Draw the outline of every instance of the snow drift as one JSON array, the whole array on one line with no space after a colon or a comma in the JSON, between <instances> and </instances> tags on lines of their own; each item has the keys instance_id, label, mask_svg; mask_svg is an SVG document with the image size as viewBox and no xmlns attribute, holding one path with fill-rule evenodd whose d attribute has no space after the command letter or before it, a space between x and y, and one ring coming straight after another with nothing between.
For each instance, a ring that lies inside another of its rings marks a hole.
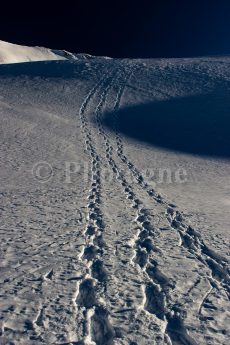
<instances>
[{"instance_id":1,"label":"snow drift","mask_svg":"<svg viewBox=\"0 0 230 345\"><path fill-rule=\"evenodd\" d=\"M23 62L36 61L59 60L63 60L67 59L65 57L58 54L58 51L55 51L55 52L50 49L41 47L31 47L18 45L9 43L4 41L0 41L0 64L18 63Z\"/></svg>"}]
</instances>

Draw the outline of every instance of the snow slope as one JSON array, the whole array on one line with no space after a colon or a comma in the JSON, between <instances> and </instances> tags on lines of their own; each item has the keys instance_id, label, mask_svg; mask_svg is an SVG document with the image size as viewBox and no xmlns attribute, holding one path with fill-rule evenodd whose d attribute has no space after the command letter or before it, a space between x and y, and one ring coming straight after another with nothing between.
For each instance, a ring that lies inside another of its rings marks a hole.
<instances>
[{"instance_id":1,"label":"snow slope","mask_svg":"<svg viewBox=\"0 0 230 345\"><path fill-rule=\"evenodd\" d=\"M32 47L24 46L13 44L6 42L0 40L0 64L16 63L34 61L60 60L66 59L64 58L66 57L58 55L58 51L55 51L55 52L50 49L45 48L41 47Z\"/></svg>"},{"instance_id":2,"label":"snow slope","mask_svg":"<svg viewBox=\"0 0 230 345\"><path fill-rule=\"evenodd\" d=\"M230 57L210 57L187 59L156 59L140 60L95 58L89 59L79 56L77 60L34 62L0 66L0 114L1 118L0 153L1 171L0 278L1 300L0 304L1 344L60 344L169 345L228 345L230 340L229 239L230 169L228 145L229 121Z\"/></svg>"}]
</instances>

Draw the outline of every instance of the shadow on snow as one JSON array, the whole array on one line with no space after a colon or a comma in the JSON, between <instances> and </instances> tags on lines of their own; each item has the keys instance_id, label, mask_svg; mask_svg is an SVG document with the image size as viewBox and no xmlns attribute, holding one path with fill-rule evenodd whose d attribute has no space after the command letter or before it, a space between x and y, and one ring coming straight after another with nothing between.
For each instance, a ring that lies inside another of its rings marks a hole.
<instances>
[{"instance_id":1,"label":"shadow on snow","mask_svg":"<svg viewBox=\"0 0 230 345\"><path fill-rule=\"evenodd\" d=\"M116 127L117 131L130 138L155 146L187 153L208 156L223 157L230 158L230 98L226 93L218 93L206 95L201 95L156 102L148 104L137 105L121 109L116 113L117 119ZM103 123L110 131L115 131L112 113L104 114Z\"/></svg>"}]
</instances>

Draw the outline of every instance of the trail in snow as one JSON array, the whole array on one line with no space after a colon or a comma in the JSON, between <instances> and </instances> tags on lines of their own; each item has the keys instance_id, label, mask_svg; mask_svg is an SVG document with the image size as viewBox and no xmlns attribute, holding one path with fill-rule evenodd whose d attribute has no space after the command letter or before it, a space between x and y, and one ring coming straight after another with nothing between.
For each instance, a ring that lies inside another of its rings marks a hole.
<instances>
[{"instance_id":1,"label":"trail in snow","mask_svg":"<svg viewBox=\"0 0 230 345\"><path fill-rule=\"evenodd\" d=\"M97 343L109 343L112 339L114 335L113 329L109 323L108 316L109 312L106 308L106 303L103 297L106 290L107 273L103 265L103 254L104 248L103 233L105 230L105 226L103 222L102 214L100 209L101 187L100 181L101 177L100 164L100 158L93 143L92 135L87 126L87 120L85 117L85 113L88 103L97 91L102 90L95 111L96 118L100 113L106 98L106 95L110 86L108 82L109 77L103 77L87 96L80 109L79 115L80 115L83 131L85 135L86 148L91 158L91 188L88 197L88 202L87 226L85 230L85 240L86 244L83 247L82 252L79 258L81 260L86 261L88 269L86 275L79 283L77 288L79 292L76 296L75 304L85 309L85 323L84 331L86 344Z\"/></svg>"},{"instance_id":2,"label":"trail in snow","mask_svg":"<svg viewBox=\"0 0 230 345\"><path fill-rule=\"evenodd\" d=\"M154 248L152 240L154 236L154 229L148 219L148 214L143 206L140 207L141 201L134 195L132 188L127 182L112 157L114 149L111 145L109 140L97 115L96 119L99 129L99 133L103 138L106 149L106 156L108 163L123 187L123 190L126 198L130 200L133 208L137 209L135 221L137 225L138 231L137 239L134 244L134 256L131 260L131 264L136 263L147 276L147 282L143 282L144 303L143 307L147 311L166 322L165 329L165 341L172 344L171 339L177 340L181 339L182 343L185 342L192 345L197 343L193 339L188 336L186 329L183 324L180 313L179 316L170 315L174 310L168 310L166 304L166 295L168 300L171 296L167 294L171 283L165 277L165 285L162 285L161 273L157 267L157 263L154 263L154 267L150 262L149 255ZM114 107L115 114L119 107L120 101L127 82L136 69L132 68L121 83L121 84ZM116 137L118 145L117 152L120 159L126 162L127 158L123 154L121 139L117 133ZM142 177L133 165L131 170L135 176L139 184L145 188L147 187ZM157 194L157 201L161 200L160 196Z\"/></svg>"},{"instance_id":3,"label":"trail in snow","mask_svg":"<svg viewBox=\"0 0 230 345\"><path fill-rule=\"evenodd\" d=\"M173 306L170 300L170 291L173 287L170 282L159 270L157 266L157 262L151 262L148 256L154 248L151 238L154 238L154 230L151 224L148 220L148 214L145 213L145 209L139 209L140 200L137 198L132 206L138 210L136 220L138 228L138 234L135 243L135 253L132 261L137 263L147 275L149 282L144 289L146 295L144 308L145 307L147 311L166 321L166 337L167 341L174 343L174 341L189 344L196 344L195 340L190 337L187 332L183 322L183 311L179 307ZM124 188L127 199L133 200L136 196L126 181L112 157L114 151L116 151L118 156L127 166L132 173L140 187L152 198L159 203L167 207L165 215L172 228L178 230L180 236L182 236L181 245L193 253L197 260L201 261L211 272L211 276L209 279L213 286L219 289L219 285L215 281L215 277L222 285L228 295L229 274L225 267L224 258L219 257L219 255L212 251L206 246L198 233L189 226L183 223L183 219L182 215L178 210L174 211L175 206L165 200L156 192L148 189L149 187L137 169L127 158L123 153L123 148L122 141L118 133L116 134L117 146L117 151L113 148L105 132L99 119L97 117L96 121L99 128L99 133L103 138L106 149L106 157L111 168ZM120 88L114 108L114 114L119 108L119 103L125 84L124 80L124 85ZM132 73L126 77L128 80ZM204 254L204 257L198 253ZM164 278L162 284L162 276Z\"/></svg>"}]
</instances>

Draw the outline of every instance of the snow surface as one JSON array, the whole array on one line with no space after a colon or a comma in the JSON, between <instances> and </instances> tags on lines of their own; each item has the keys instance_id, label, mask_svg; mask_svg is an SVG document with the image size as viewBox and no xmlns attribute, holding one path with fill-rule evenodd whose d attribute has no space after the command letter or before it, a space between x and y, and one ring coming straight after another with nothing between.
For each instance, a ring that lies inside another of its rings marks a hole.
<instances>
[{"instance_id":1,"label":"snow surface","mask_svg":"<svg viewBox=\"0 0 230 345\"><path fill-rule=\"evenodd\" d=\"M60 60L66 59L63 53L63 56L59 55L58 50L54 52L50 49L45 48L41 47L32 47L24 46L13 44L3 41L0 40L0 64L18 63L22 62L37 61Z\"/></svg>"},{"instance_id":2,"label":"snow surface","mask_svg":"<svg viewBox=\"0 0 230 345\"><path fill-rule=\"evenodd\" d=\"M36 62L0 66L0 98L1 132L0 140L1 182L0 266L1 300L0 304L1 344L60 344L169 345L228 345L230 341L229 266L229 214L230 200L229 123L230 57L211 57L187 59L153 59L143 60L88 58L84 55L72 60ZM165 181L161 175L164 168L170 174Z\"/></svg>"}]
</instances>

